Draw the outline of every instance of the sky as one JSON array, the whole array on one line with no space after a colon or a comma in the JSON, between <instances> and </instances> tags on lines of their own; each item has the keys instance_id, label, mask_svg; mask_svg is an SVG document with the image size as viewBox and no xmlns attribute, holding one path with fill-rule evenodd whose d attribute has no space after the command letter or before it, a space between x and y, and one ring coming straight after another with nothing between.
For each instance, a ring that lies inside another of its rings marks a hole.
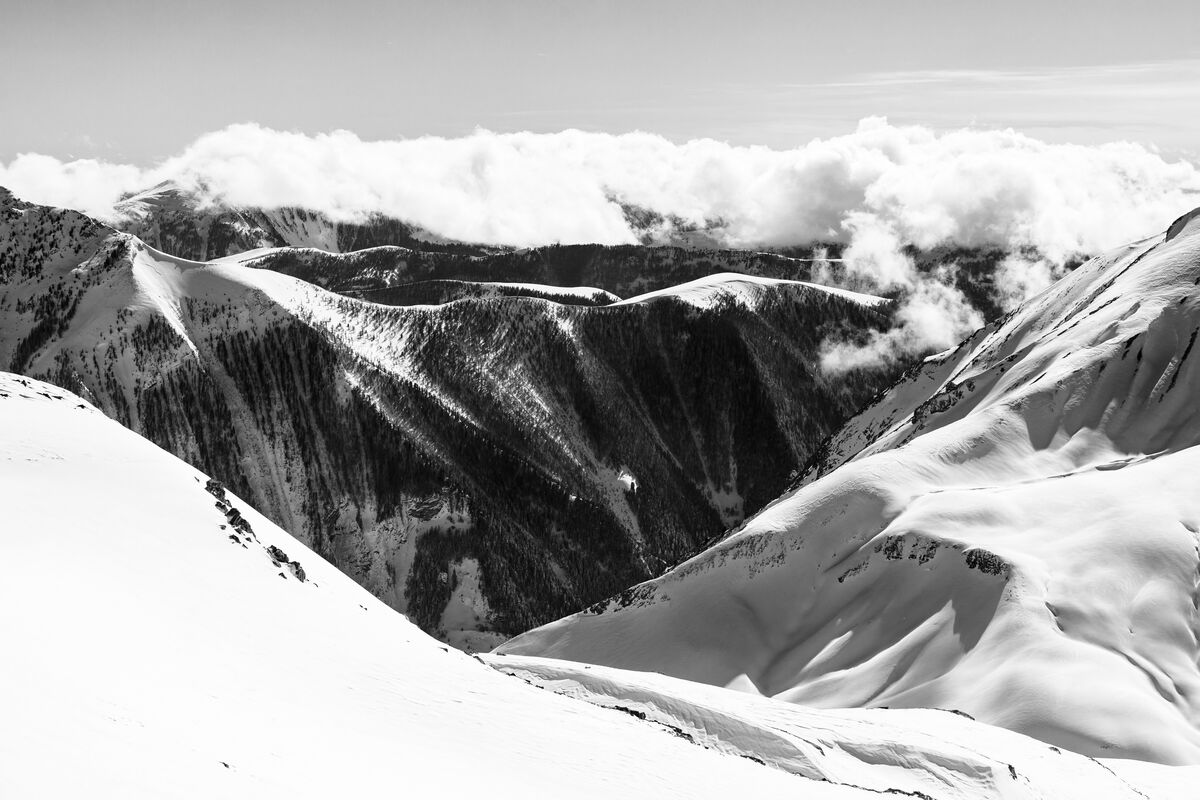
<instances>
[{"instance_id":1,"label":"sky","mask_svg":"<svg viewBox=\"0 0 1200 800\"><path fill-rule=\"evenodd\" d=\"M1196 0L1162 0L1150 6L1120 0L858 1L742 0L440 0L318 0L0 0L0 184L27 201L74 208L118 224L138 215L123 199L159 184L180 186L202 204L271 208L298 206L347 221L382 212L449 239L519 247L561 242L635 243L646 233L630 225L629 207L704 229L724 247L762 248L836 242L844 246L842 271L858 288L902 294L897 326L863 348L830 351L830 362L845 366L950 345L983 322L949 274L919 273L905 247L996 246L1009 254L994 276L1006 309L1046 288L1073 261L1154 234L1200 202L1200 8Z\"/></svg>"},{"instance_id":2,"label":"sky","mask_svg":"<svg viewBox=\"0 0 1200 800\"><path fill-rule=\"evenodd\" d=\"M678 143L699 138L782 149L849 132L866 116L939 130L1011 127L1047 142L1098 143L1125 139L1193 160L1200 147L1200 5L1190 0L1164 0L1151 6L1124 2L875 2L736 2L704 0L445 2L158 0L0 0L0 48L6 66L0 73L0 163L33 151L61 159L92 158L148 166L178 153L204 133L242 122L313 135L345 128L366 140L469 135L478 128L496 132L580 130L613 133L646 130Z\"/></svg>"}]
</instances>

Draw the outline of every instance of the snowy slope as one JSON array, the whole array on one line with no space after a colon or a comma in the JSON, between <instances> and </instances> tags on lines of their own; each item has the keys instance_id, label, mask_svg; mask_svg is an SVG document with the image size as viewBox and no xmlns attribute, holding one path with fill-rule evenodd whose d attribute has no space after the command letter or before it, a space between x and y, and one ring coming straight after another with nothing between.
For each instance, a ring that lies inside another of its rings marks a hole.
<instances>
[{"instance_id":1,"label":"snowy slope","mask_svg":"<svg viewBox=\"0 0 1200 800\"><path fill-rule=\"evenodd\" d=\"M426 255L398 247L383 247L336 256L317 248L259 248L213 260L209 262L268 268L289 259L324 263L333 258L337 269L297 270L288 272L325 288L354 297L388 305L438 305L465 298L533 297L569 305L601 306L613 304L621 298L602 289L585 286L563 286L540 283L441 279L412 281L404 272L405 259L419 259ZM380 260L388 266L380 269L371 265Z\"/></svg>"},{"instance_id":2,"label":"snowy slope","mask_svg":"<svg viewBox=\"0 0 1200 800\"><path fill-rule=\"evenodd\" d=\"M677 286L657 290L621 300L613 305L624 305L644 303L663 298L672 298L698 308L707 309L726 299L752 307L767 297L777 296L780 291L805 291L825 292L870 307L877 307L886 304L888 300L875 296L858 293L839 288L798 281L778 279L735 273L720 273L702 277Z\"/></svg>"},{"instance_id":3,"label":"snowy slope","mask_svg":"<svg viewBox=\"0 0 1200 800\"><path fill-rule=\"evenodd\" d=\"M972 720L961 713L936 710L819 710L647 672L633 672L551 659L491 654L483 658L495 668L566 696L643 717L717 751L758 759L793 774L840 784L852 784L872 791L953 800L984 797L1083 799L1136 797L1191 798L1200 773L1200 767L1168 767L1144 762L1090 759L1021 735Z\"/></svg>"},{"instance_id":4,"label":"snowy slope","mask_svg":"<svg viewBox=\"0 0 1200 800\"><path fill-rule=\"evenodd\" d=\"M804 481L724 541L659 578L633 588L611 601L514 639L500 652L557 657L659 672L819 707L935 707L960 709L980 719L1089 755L1141 758L1172 764L1200 764L1200 490L1200 360L1193 347L1200 328L1200 231L1186 225L1093 260L1003 320L978 332L955 350L929 359L835 435Z\"/></svg>"},{"instance_id":5,"label":"snowy slope","mask_svg":"<svg viewBox=\"0 0 1200 800\"><path fill-rule=\"evenodd\" d=\"M7 797L336 797L397 792L406 796L583 797L722 797L750 784L779 795L803 788L817 797L857 797L860 793L817 786L752 762L698 748L640 721L539 691L434 642L232 495L226 497L252 528L237 531L206 490L207 478L56 387L6 374L0 377L0 497L6 510L0 561L0 632L6 647L0 670L0 704L6 711L0 734L0 795ZM303 568L304 580L272 559L276 547Z\"/></svg>"},{"instance_id":6,"label":"snowy slope","mask_svg":"<svg viewBox=\"0 0 1200 800\"><path fill-rule=\"evenodd\" d=\"M733 250L631 245L556 245L518 250L484 253L423 251L416 247L380 246L347 253L331 253L309 248L267 248L240 254L236 257L262 267L291 274L341 292L421 281L441 280L595 287L627 299L697 281L702 288L708 279L723 281L743 279L747 292L756 292L751 285L764 287L814 279L815 264L841 263L840 259L795 258L771 253ZM968 264L975 261L1000 262L1001 252L958 253L953 260ZM949 254L929 252L918 256L923 268L936 269ZM813 246L812 252L824 252L823 248Z\"/></svg>"},{"instance_id":7,"label":"snowy slope","mask_svg":"<svg viewBox=\"0 0 1200 800\"><path fill-rule=\"evenodd\" d=\"M55 386L0 373L0 499L7 515L0 539L0 632L7 649L1 663L0 794L7 798L57 797L254 798L371 796L649 798L765 797L868 798L887 791L951 798L1180 797L1181 776L1142 766L1133 785L1101 765L949 714L821 714L736 693L661 678L552 662L493 659L518 681L428 638L225 489Z\"/></svg>"}]
</instances>

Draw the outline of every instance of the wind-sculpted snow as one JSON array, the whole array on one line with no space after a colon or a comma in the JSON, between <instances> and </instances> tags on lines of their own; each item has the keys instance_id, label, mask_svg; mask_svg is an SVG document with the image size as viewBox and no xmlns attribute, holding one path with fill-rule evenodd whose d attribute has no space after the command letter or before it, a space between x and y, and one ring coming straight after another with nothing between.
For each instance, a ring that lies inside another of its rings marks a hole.
<instances>
[{"instance_id":1,"label":"wind-sculpted snow","mask_svg":"<svg viewBox=\"0 0 1200 800\"><path fill-rule=\"evenodd\" d=\"M799 776L886 793L957 800L982 797L1080 799L1107 798L1186 797L1194 781L1200 777L1200 767L1166 767L1116 760L1095 760L974 720L961 712L936 710L819 710L646 672L634 672L535 657L489 655L483 658L496 669L556 693L622 712L658 724L680 737L718 751L750 758Z\"/></svg>"},{"instance_id":2,"label":"wind-sculpted snow","mask_svg":"<svg viewBox=\"0 0 1200 800\"><path fill-rule=\"evenodd\" d=\"M273 270L249 267L263 252L203 263L177 258L95 223L84 231L74 215L11 201L6 208L4 282L0 287L0 364L78 391L119 421L223 481L388 603L456 645L478 649L613 594L688 556L779 494L819 441L889 377L885 371L861 371L832 380L816 366L820 341L886 325L888 307L839 292L792 282L758 282L750 303L720 289L703 309L683 301L589 307L610 299L603 291L507 283L447 285L380 283L367 269L357 292L385 303L347 297ZM749 279L728 276L717 283L732 287Z\"/></svg>"},{"instance_id":3,"label":"wind-sculpted snow","mask_svg":"<svg viewBox=\"0 0 1200 800\"><path fill-rule=\"evenodd\" d=\"M1190 230L1194 230L1198 224L1196 220L1200 220L1200 207L1183 215L1174 222L1169 227L1166 234L1166 241L1170 241L1176 237L1182 235Z\"/></svg>"},{"instance_id":4,"label":"wind-sculpted snow","mask_svg":"<svg viewBox=\"0 0 1200 800\"><path fill-rule=\"evenodd\" d=\"M0 664L0 795L6 797L307 798L379 795L397 791L416 797L726 798L752 791L756 796L851 800L890 796L966 798L1185 798L1190 774L1147 765L1100 764L946 713L814 713L742 694L644 675L544 661L497 659L492 664L523 682L435 642L215 481L108 419L83 399L50 384L0 372L0 498L6 513L0 540L0 634L7 648Z\"/></svg>"},{"instance_id":5,"label":"wind-sculpted snow","mask_svg":"<svg viewBox=\"0 0 1200 800\"><path fill-rule=\"evenodd\" d=\"M912 370L827 442L797 486L722 542L664 575L591 609L516 638L499 652L548 656L658 672L819 707L935 707L960 709L978 718L1087 755L1130 757L1176 764L1200 764L1200 534L1200 447L1200 367L1194 346L1200 327L1200 234L1186 227L1169 241L1157 236L1091 261L1005 318Z\"/></svg>"}]
</instances>

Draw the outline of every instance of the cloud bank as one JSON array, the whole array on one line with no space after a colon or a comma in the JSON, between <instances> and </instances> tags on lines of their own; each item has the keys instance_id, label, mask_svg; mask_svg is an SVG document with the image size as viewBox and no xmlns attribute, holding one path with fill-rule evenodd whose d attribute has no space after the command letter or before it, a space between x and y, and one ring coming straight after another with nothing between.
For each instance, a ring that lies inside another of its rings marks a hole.
<instances>
[{"instance_id":1,"label":"cloud bank","mask_svg":"<svg viewBox=\"0 0 1200 800\"><path fill-rule=\"evenodd\" d=\"M831 242L844 244L847 271L868 287L897 290L906 301L897 318L901 326L863 352L863 357L950 344L978 321L959 295L935 277L917 275L902 246L993 245L1036 257L1011 257L997 274L1006 308L1048 284L1072 255L1093 254L1155 232L1200 202L1200 169L1186 161L1170 161L1142 145L1123 143L1092 146L1046 143L1011 130L962 130L943 133L875 118L862 121L853 133L782 150L698 140L678 144L645 132L613 135L570 130L552 134L478 132L466 137L366 142L347 130L311 136L242 123L202 136L180 154L150 168L91 160L65 162L40 154L23 154L0 166L0 185L33 202L73 207L110 220L119 197L169 179L197 193L206 203L264 207L302 206L344 221L376 212L401 218L449 239L514 246L588 242L615 244L639 240L621 205L631 205L698 226L713 225L727 246L752 248ZM831 345L829 363L857 363L845 349Z\"/></svg>"},{"instance_id":2,"label":"cloud bank","mask_svg":"<svg viewBox=\"0 0 1200 800\"><path fill-rule=\"evenodd\" d=\"M1013 131L964 130L939 134L921 127L891 125L881 119L866 119L849 135L810 142L790 150L734 146L707 139L678 144L648 133L613 135L570 130L552 134L478 132L456 140L430 137L397 141L365 141L347 131L313 135L277 131L253 124L236 125L202 136L178 155L150 168L91 160L64 162L40 154L23 154L0 166L0 183L29 200L68 206L111 218L118 197L168 179L197 190L210 202L260 206L304 206L343 220L377 212L409 220L436 233L473 242L519 246L577 242L622 243L637 240L618 204L627 203L699 224L722 219L727 245L753 247L851 240L853 220L867 214L886 222L902 240L924 247L943 242L1031 247L1056 264L1075 252L1095 252L1153 232L1200 201L1200 170L1189 162L1167 160L1135 143L1088 146L1045 143Z\"/></svg>"}]
</instances>

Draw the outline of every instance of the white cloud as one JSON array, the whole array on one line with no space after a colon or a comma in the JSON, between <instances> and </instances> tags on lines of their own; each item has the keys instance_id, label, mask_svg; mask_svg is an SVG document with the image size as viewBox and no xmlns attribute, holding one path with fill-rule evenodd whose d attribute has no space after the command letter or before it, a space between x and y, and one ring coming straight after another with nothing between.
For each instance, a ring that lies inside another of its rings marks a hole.
<instances>
[{"instance_id":1,"label":"white cloud","mask_svg":"<svg viewBox=\"0 0 1200 800\"><path fill-rule=\"evenodd\" d=\"M873 214L855 211L848 214L843 226L850 236L850 241L842 255L848 275L867 288L885 290L897 288L904 289L912 288L919 278L912 259L903 252L904 243L892 225Z\"/></svg>"},{"instance_id":2,"label":"white cloud","mask_svg":"<svg viewBox=\"0 0 1200 800\"><path fill-rule=\"evenodd\" d=\"M846 281L854 288L897 293L898 301L892 326L886 331L871 333L865 342L826 340L821 345L821 366L826 373L839 374L854 369L890 364L913 355L948 348L984 323L982 316L955 285L957 264L945 264L930 272L918 271L914 262L904 251L906 243L892 223L870 213L853 212L843 225L851 237L843 255ZM1016 294L1021 265L1014 262L1011 275L1006 278L1006 294Z\"/></svg>"},{"instance_id":3,"label":"white cloud","mask_svg":"<svg viewBox=\"0 0 1200 800\"><path fill-rule=\"evenodd\" d=\"M1043 258L1033 257L1020 253L1012 253L1005 257L993 274L996 298L1002 310L1009 311L1015 308L1026 300L1047 288L1064 274L1065 270L1059 265L1054 264Z\"/></svg>"},{"instance_id":4,"label":"white cloud","mask_svg":"<svg viewBox=\"0 0 1200 800\"><path fill-rule=\"evenodd\" d=\"M950 345L983 321L945 277L918 274L902 246L995 245L1014 253L996 273L998 298L1006 309L1047 285L1073 255L1096 253L1164 229L1170 221L1200 203L1200 169L1188 161L1170 161L1153 150L1131 142L1092 146L1047 143L1010 130L958 130L944 133L870 117L849 134L782 151L699 140L678 144L648 133L613 135L569 130L554 134L479 132L456 140L432 137L397 141L365 141L347 130L308 136L245 123L204 135L179 154L152 168L87 160L63 162L45 155L23 154L0 168L0 183L30 201L74 207L107 218L120 195L170 179L198 192L207 202L266 207L303 206L345 220L377 212L405 219L441 236L473 242L525 246L559 242L627 243L637 240L619 204L627 203L700 225L720 219L719 234L730 247L754 247L833 242L844 244L844 275L859 288L899 293L898 328L875 337L860 351L845 343L827 346L824 363L834 370Z\"/></svg>"},{"instance_id":5,"label":"white cloud","mask_svg":"<svg viewBox=\"0 0 1200 800\"><path fill-rule=\"evenodd\" d=\"M821 368L828 373L839 374L857 368L872 367L895 362L913 354L948 349L984 323L982 315L970 305L959 290L933 279L926 279L919 282L911 293L906 295L896 313L895 325L884 332L872 332L865 345L842 341L827 341L822 344Z\"/></svg>"},{"instance_id":6,"label":"white cloud","mask_svg":"<svg viewBox=\"0 0 1200 800\"><path fill-rule=\"evenodd\" d=\"M53 157L39 154L21 154L7 165L0 163L0 184L22 199L46 205L72 208L96 217L109 218L113 215L112 206L121 195L144 187L145 173L138 167L84 159L65 163Z\"/></svg>"},{"instance_id":7,"label":"white cloud","mask_svg":"<svg viewBox=\"0 0 1200 800\"><path fill-rule=\"evenodd\" d=\"M72 206L103 216L122 193L168 179L201 189L210 200L258 206L300 205L344 219L376 211L404 218L441 235L473 241L522 246L555 242L629 242L635 238L613 198L698 223L721 218L729 246L772 246L830 240L849 242L866 213L906 242L926 246L941 242L1032 247L1056 264L1077 252L1095 252L1156 231L1199 201L1200 171L1188 161L1171 162L1136 143L1084 146L1045 143L1012 131L960 131L938 134L926 128L893 126L881 119L867 119L853 133L787 150L734 146L706 139L677 144L646 132L612 135L569 130L554 134L495 134L483 131L456 140L431 137L399 141L365 141L346 130L312 136L241 123L203 136L178 155L151 169L89 160L67 162L27 153L0 167L0 183L29 200Z\"/></svg>"}]
</instances>

